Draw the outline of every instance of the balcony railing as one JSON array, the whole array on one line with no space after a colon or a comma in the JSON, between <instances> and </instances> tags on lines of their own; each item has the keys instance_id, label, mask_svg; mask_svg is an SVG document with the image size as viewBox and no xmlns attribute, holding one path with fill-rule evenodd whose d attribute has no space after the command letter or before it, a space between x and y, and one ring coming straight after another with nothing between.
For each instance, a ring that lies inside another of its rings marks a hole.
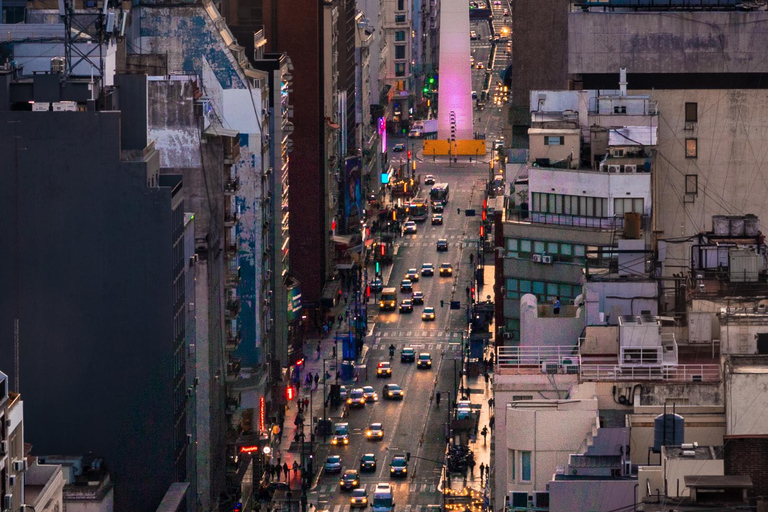
<instances>
[{"instance_id":1,"label":"balcony railing","mask_svg":"<svg viewBox=\"0 0 768 512\"><path fill-rule=\"evenodd\" d=\"M526 347L504 346L497 348L496 369L497 374L563 373L570 374L578 373L578 367L581 361L579 347L574 345L556 345L552 346L532 346Z\"/></svg>"},{"instance_id":2,"label":"balcony railing","mask_svg":"<svg viewBox=\"0 0 768 512\"><path fill-rule=\"evenodd\" d=\"M624 367L616 365L598 364L582 364L580 368L580 381L633 381L652 380L678 382L719 382L721 378L720 368L719 364L684 364L675 366L653 367Z\"/></svg>"}]
</instances>

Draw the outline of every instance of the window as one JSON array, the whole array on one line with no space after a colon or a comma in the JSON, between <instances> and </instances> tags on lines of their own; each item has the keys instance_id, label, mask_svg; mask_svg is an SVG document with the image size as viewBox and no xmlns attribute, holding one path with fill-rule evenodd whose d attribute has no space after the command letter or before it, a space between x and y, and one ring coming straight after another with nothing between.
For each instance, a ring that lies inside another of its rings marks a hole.
<instances>
[{"instance_id":1,"label":"window","mask_svg":"<svg viewBox=\"0 0 768 512\"><path fill-rule=\"evenodd\" d=\"M405 63L396 63L395 66L395 74L398 78L399 77L405 76Z\"/></svg>"},{"instance_id":2,"label":"window","mask_svg":"<svg viewBox=\"0 0 768 512\"><path fill-rule=\"evenodd\" d=\"M525 280L519 280L519 286L520 294L521 296L527 293L531 293L531 281Z\"/></svg>"},{"instance_id":3,"label":"window","mask_svg":"<svg viewBox=\"0 0 768 512\"><path fill-rule=\"evenodd\" d=\"M689 174L685 176L685 193L691 195L698 195L698 174Z\"/></svg>"},{"instance_id":4,"label":"window","mask_svg":"<svg viewBox=\"0 0 768 512\"><path fill-rule=\"evenodd\" d=\"M396 42L400 42L405 41L405 31L395 31L395 40Z\"/></svg>"},{"instance_id":5,"label":"window","mask_svg":"<svg viewBox=\"0 0 768 512\"><path fill-rule=\"evenodd\" d=\"M510 239L512 238L506 240L506 244L507 252L506 257L510 257L515 258L519 257L518 249L519 247L519 241L516 239Z\"/></svg>"},{"instance_id":6,"label":"window","mask_svg":"<svg viewBox=\"0 0 768 512\"><path fill-rule=\"evenodd\" d=\"M506 298L511 299L519 299L518 284L518 279L506 279Z\"/></svg>"},{"instance_id":7,"label":"window","mask_svg":"<svg viewBox=\"0 0 768 512\"><path fill-rule=\"evenodd\" d=\"M564 136L545 136L544 139L544 144L547 145L565 145Z\"/></svg>"},{"instance_id":8,"label":"window","mask_svg":"<svg viewBox=\"0 0 768 512\"><path fill-rule=\"evenodd\" d=\"M532 251L532 242L529 240L520 240L520 256L523 257L530 257L530 255Z\"/></svg>"},{"instance_id":9,"label":"window","mask_svg":"<svg viewBox=\"0 0 768 512\"><path fill-rule=\"evenodd\" d=\"M404 23L406 22L406 18L405 14L396 14L395 17L395 22L398 23Z\"/></svg>"},{"instance_id":10,"label":"window","mask_svg":"<svg viewBox=\"0 0 768 512\"><path fill-rule=\"evenodd\" d=\"M559 244L555 242L548 242L547 245L546 252L549 254L553 255L557 255L559 252Z\"/></svg>"},{"instance_id":11,"label":"window","mask_svg":"<svg viewBox=\"0 0 768 512\"><path fill-rule=\"evenodd\" d=\"M642 198L618 198L614 200L614 215L620 216L627 212L643 213L643 202L644 202Z\"/></svg>"},{"instance_id":12,"label":"window","mask_svg":"<svg viewBox=\"0 0 768 512\"><path fill-rule=\"evenodd\" d=\"M404 11L405 9L405 0L397 0L397 10L400 11Z\"/></svg>"},{"instance_id":13,"label":"window","mask_svg":"<svg viewBox=\"0 0 768 512\"><path fill-rule=\"evenodd\" d=\"M402 91L406 90L405 80L398 80L396 81L395 82L395 90L398 91Z\"/></svg>"},{"instance_id":14,"label":"window","mask_svg":"<svg viewBox=\"0 0 768 512\"><path fill-rule=\"evenodd\" d=\"M533 252L537 254L541 254L545 252L545 242L539 241L534 241L533 244L534 249Z\"/></svg>"},{"instance_id":15,"label":"window","mask_svg":"<svg viewBox=\"0 0 768 512\"><path fill-rule=\"evenodd\" d=\"M531 451L521 451L521 481L531 481Z\"/></svg>"},{"instance_id":16,"label":"window","mask_svg":"<svg viewBox=\"0 0 768 512\"><path fill-rule=\"evenodd\" d=\"M685 123L692 122L697 122L697 103L693 102L685 102Z\"/></svg>"},{"instance_id":17,"label":"window","mask_svg":"<svg viewBox=\"0 0 768 512\"><path fill-rule=\"evenodd\" d=\"M697 158L697 138L685 138L685 158Z\"/></svg>"},{"instance_id":18,"label":"window","mask_svg":"<svg viewBox=\"0 0 768 512\"><path fill-rule=\"evenodd\" d=\"M515 480L516 455L516 451L514 450L510 450L510 453L508 459L510 462L509 474L510 476L510 482L514 482Z\"/></svg>"},{"instance_id":19,"label":"window","mask_svg":"<svg viewBox=\"0 0 768 512\"><path fill-rule=\"evenodd\" d=\"M406 46L404 45L395 45L395 59L404 59L406 58L405 53Z\"/></svg>"}]
</instances>

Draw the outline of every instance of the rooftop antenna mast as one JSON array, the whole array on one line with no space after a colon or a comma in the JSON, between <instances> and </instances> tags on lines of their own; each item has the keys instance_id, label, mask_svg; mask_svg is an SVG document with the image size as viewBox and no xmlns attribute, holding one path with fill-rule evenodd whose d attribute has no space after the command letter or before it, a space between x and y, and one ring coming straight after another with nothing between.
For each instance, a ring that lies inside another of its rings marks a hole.
<instances>
[{"instance_id":1,"label":"rooftop antenna mast","mask_svg":"<svg viewBox=\"0 0 768 512\"><path fill-rule=\"evenodd\" d=\"M114 8L110 9L111 2L115 0L103 0L100 9L97 5L97 0L58 0L59 13L65 25L65 65L64 76L68 77L80 75L87 75L88 71L98 70L98 78L101 88L104 83L104 61L106 46L114 35L117 16ZM82 2L82 8L76 9L76 2Z\"/></svg>"}]
</instances>

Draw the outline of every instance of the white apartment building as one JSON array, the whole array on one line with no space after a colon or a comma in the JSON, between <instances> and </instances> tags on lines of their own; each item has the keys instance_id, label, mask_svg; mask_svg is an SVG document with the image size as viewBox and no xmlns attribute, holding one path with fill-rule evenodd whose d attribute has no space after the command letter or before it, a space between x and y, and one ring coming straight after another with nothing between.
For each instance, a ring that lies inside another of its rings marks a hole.
<instances>
[{"instance_id":1,"label":"white apartment building","mask_svg":"<svg viewBox=\"0 0 768 512\"><path fill-rule=\"evenodd\" d=\"M415 34L413 27L413 3L409 0L382 0L382 26L381 34L382 45L381 58L385 64L385 72L382 87L387 88L388 109L387 116L391 128L395 130L401 129L406 126L410 118L413 101L413 41Z\"/></svg>"}]
</instances>

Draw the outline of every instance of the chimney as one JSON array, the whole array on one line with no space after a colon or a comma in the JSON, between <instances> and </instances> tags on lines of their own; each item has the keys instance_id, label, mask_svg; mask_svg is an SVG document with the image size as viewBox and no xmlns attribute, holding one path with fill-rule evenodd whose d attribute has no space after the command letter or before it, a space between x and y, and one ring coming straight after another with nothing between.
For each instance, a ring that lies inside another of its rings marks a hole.
<instances>
[{"instance_id":1,"label":"chimney","mask_svg":"<svg viewBox=\"0 0 768 512\"><path fill-rule=\"evenodd\" d=\"M627 90L627 80L626 67L621 67L620 70L620 83L619 81L620 89L620 95L622 96L626 96Z\"/></svg>"}]
</instances>

